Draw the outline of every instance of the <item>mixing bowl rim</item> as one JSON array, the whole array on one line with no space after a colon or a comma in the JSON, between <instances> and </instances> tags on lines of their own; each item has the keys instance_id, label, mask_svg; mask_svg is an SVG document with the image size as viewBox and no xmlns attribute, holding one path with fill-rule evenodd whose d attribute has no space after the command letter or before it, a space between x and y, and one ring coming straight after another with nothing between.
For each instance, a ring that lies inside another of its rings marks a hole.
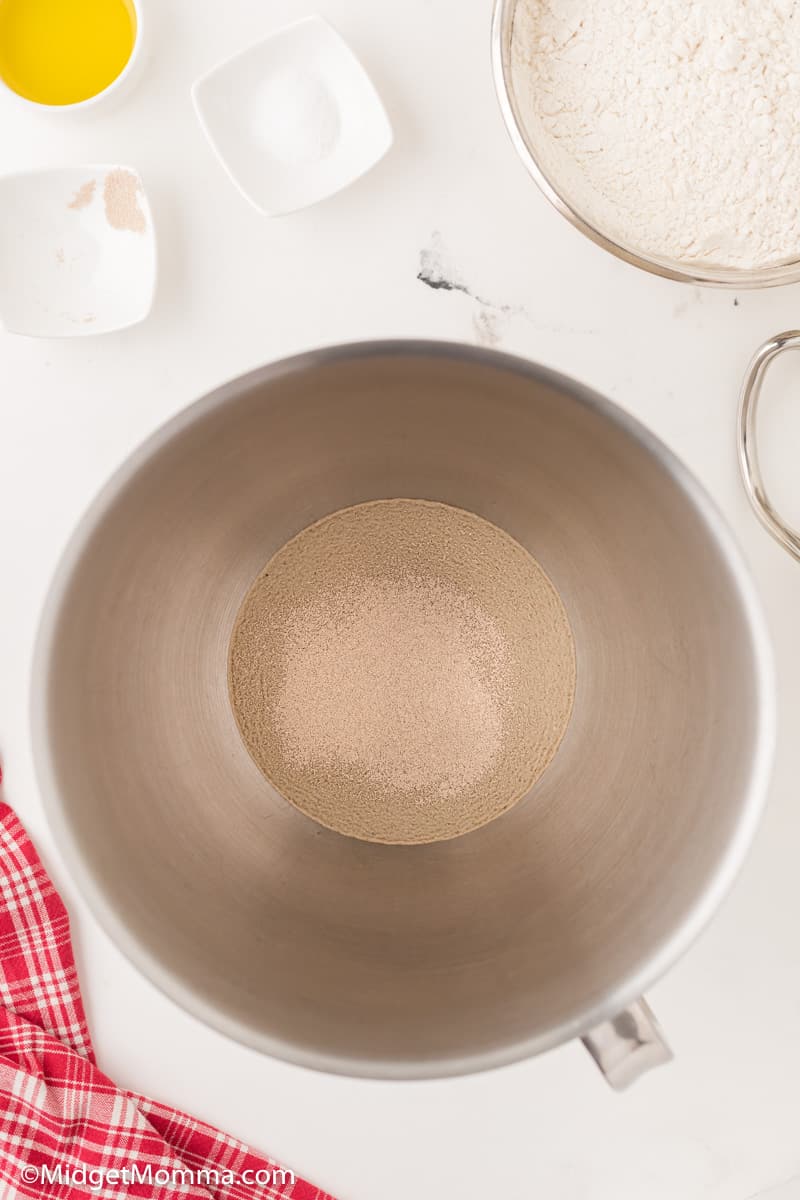
<instances>
[{"instance_id":1,"label":"mixing bowl rim","mask_svg":"<svg viewBox=\"0 0 800 1200\"><path fill-rule=\"evenodd\" d=\"M569 201L540 163L536 150L526 132L510 76L510 45L515 10L520 0L494 0L491 31L491 57L495 91L507 133L527 171L550 204L577 229L597 245L618 258L649 273L680 282L730 289L746 290L792 284L800 280L800 258L758 268L728 268L721 266L705 266L695 262L685 263L649 254L604 232Z\"/></svg>"},{"instance_id":2,"label":"mixing bowl rim","mask_svg":"<svg viewBox=\"0 0 800 1200\"><path fill-rule=\"evenodd\" d=\"M34 763L47 820L65 864L95 919L133 966L190 1015L241 1044L297 1066L352 1077L383 1079L429 1079L471 1074L524 1060L584 1034L619 1013L646 991L682 956L703 930L735 880L757 828L767 795L776 729L774 669L770 639L755 585L727 521L703 486L669 448L634 417L587 386L556 371L511 354L455 342L415 339L392 339L329 345L281 359L226 381L173 416L148 436L116 469L79 520L58 561L41 611L32 664L30 716ZM739 597L750 634L757 678L754 708L757 730L756 743L736 827L714 870L694 898L689 915L642 957L636 968L576 1018L562 1021L535 1035L491 1051L417 1062L384 1061L319 1053L266 1034L222 1012L168 968L133 933L93 875L91 864L72 828L60 796L50 734L49 681L56 634L63 603L89 543L123 490L161 449L201 419L254 387L319 366L379 357L448 359L494 368L557 390L599 415L651 455L686 496L720 552Z\"/></svg>"}]
</instances>

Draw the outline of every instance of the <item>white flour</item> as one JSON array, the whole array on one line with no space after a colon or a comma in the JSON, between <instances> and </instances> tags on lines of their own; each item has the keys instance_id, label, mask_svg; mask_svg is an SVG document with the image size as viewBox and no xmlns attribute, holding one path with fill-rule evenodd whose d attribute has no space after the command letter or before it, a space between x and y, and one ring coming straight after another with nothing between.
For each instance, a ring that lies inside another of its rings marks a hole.
<instances>
[{"instance_id":1,"label":"white flour","mask_svg":"<svg viewBox=\"0 0 800 1200\"><path fill-rule=\"evenodd\" d=\"M800 256L800 0L520 0L513 32L513 83L540 163L562 194L584 218L634 249L669 258L739 268L764 266Z\"/></svg>"}]
</instances>

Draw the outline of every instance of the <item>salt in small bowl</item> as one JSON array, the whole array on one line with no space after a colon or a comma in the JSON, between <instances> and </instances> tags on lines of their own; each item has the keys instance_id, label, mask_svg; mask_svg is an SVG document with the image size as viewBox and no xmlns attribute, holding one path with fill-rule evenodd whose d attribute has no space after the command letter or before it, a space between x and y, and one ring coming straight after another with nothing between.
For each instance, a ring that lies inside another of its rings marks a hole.
<instances>
[{"instance_id":1,"label":"salt in small bowl","mask_svg":"<svg viewBox=\"0 0 800 1200\"><path fill-rule=\"evenodd\" d=\"M391 125L381 101L364 68L339 34L323 18L313 16L291 24L219 65L193 85L192 96L199 121L225 170L244 196L263 214L280 215L304 208L344 188L366 172L388 151L392 142Z\"/></svg>"}]
</instances>

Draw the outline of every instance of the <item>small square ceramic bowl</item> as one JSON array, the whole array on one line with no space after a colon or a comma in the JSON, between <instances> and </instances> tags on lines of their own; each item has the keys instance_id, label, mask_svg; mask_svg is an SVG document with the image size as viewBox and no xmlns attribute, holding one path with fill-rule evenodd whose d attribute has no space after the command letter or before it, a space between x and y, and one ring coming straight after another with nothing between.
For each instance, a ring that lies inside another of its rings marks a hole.
<instances>
[{"instance_id":1,"label":"small square ceramic bowl","mask_svg":"<svg viewBox=\"0 0 800 1200\"><path fill-rule=\"evenodd\" d=\"M381 101L362 65L338 33L320 17L311 17L292 24L216 67L193 85L192 94L198 118L221 163L244 196L262 213L275 216L304 208L340 190L365 173L387 152L392 142L392 128Z\"/></svg>"},{"instance_id":2,"label":"small square ceramic bowl","mask_svg":"<svg viewBox=\"0 0 800 1200\"><path fill-rule=\"evenodd\" d=\"M140 176L132 167L117 165L89 165L33 171L0 177L0 320L9 332L41 337L63 337L107 333L140 322L151 310L157 275L157 255L153 219Z\"/></svg>"}]
</instances>

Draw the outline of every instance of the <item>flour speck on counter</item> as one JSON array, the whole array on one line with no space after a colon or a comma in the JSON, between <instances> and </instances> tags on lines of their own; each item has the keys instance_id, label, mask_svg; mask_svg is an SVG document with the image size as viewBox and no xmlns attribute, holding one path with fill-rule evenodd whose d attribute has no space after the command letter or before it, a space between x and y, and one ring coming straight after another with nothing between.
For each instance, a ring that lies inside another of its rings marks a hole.
<instances>
[{"instance_id":1,"label":"flour speck on counter","mask_svg":"<svg viewBox=\"0 0 800 1200\"><path fill-rule=\"evenodd\" d=\"M521 0L515 17L512 46L514 88L525 126L540 165L565 200L588 222L632 250L682 262L752 270L800 258L800 4L795 0L538 0Z\"/></svg>"}]
</instances>

